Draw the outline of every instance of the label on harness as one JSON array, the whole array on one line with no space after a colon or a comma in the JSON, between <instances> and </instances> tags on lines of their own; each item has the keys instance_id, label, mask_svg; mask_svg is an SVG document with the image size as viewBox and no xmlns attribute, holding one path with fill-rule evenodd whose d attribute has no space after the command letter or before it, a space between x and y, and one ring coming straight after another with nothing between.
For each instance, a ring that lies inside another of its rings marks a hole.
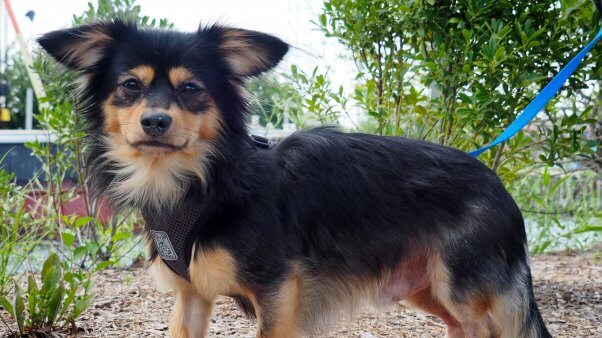
<instances>
[{"instance_id":1,"label":"label on harness","mask_svg":"<svg viewBox=\"0 0 602 338\"><path fill-rule=\"evenodd\" d=\"M167 233L163 231L150 230L150 233L153 239L153 241L158 252L160 257L164 260L177 260L178 257L174 249Z\"/></svg>"}]
</instances>

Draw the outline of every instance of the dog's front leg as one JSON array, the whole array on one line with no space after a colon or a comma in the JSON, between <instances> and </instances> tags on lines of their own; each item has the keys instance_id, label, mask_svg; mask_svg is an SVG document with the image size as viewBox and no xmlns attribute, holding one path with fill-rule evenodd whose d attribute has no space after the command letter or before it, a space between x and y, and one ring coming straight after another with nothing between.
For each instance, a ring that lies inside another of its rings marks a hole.
<instances>
[{"instance_id":1,"label":"dog's front leg","mask_svg":"<svg viewBox=\"0 0 602 338\"><path fill-rule=\"evenodd\" d=\"M151 270L160 288L168 290L173 290L175 293L175 303L172 312L169 325L169 332L171 337L182 338L188 338L205 337L208 327L208 323L211 313L214 301L213 297L200 295L190 282L179 276L169 269L161 259L154 259L151 263Z\"/></svg>"},{"instance_id":2,"label":"dog's front leg","mask_svg":"<svg viewBox=\"0 0 602 338\"><path fill-rule=\"evenodd\" d=\"M175 301L174 307L170 318L169 329L170 336L174 338L190 338L205 337L208 329L208 324L214 301L205 299L194 292L191 288L187 290L176 290Z\"/></svg>"}]
</instances>

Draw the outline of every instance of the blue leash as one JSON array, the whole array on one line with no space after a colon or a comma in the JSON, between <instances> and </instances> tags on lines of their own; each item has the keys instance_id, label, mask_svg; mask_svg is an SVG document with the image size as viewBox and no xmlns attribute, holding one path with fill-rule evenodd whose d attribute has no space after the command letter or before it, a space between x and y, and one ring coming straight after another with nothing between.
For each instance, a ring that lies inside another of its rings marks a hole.
<instances>
[{"instance_id":1,"label":"blue leash","mask_svg":"<svg viewBox=\"0 0 602 338\"><path fill-rule=\"evenodd\" d=\"M602 37L602 27L595 38L580 51L537 95L527 106L519 116L490 144L468 153L476 158L485 151L507 140L516 134L534 118L537 114L555 95L560 89L569 77L571 76L587 54Z\"/></svg>"}]
</instances>

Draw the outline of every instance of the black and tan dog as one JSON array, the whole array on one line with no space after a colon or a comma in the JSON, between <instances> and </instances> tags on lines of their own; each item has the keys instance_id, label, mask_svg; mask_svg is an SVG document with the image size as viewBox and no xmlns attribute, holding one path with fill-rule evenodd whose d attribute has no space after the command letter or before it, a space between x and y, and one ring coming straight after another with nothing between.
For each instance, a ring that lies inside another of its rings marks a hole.
<instances>
[{"instance_id":1,"label":"black and tan dog","mask_svg":"<svg viewBox=\"0 0 602 338\"><path fill-rule=\"evenodd\" d=\"M287 51L289 46L278 38L257 32L218 26L204 27L193 33L140 28L118 20L47 33L38 41L57 61L80 73L79 110L89 124L89 164L97 186L116 206L139 208L147 221L159 227L150 243L152 265L159 280L177 292L169 329L173 337L200 337L206 333L212 305L218 295L232 296L248 315L257 317L259 337L290 337L321 334L340 316L350 316L365 306L382 307L402 300L411 306L436 315L447 324L450 337L549 337L534 299L524 225L520 211L496 175L477 160L460 151L425 142L400 138L345 133L326 127L297 132L269 149L255 147L244 126L248 113L243 80L275 67ZM176 231L159 231L161 224L172 224L176 219ZM186 267L179 271L176 260Z\"/></svg>"}]
</instances>

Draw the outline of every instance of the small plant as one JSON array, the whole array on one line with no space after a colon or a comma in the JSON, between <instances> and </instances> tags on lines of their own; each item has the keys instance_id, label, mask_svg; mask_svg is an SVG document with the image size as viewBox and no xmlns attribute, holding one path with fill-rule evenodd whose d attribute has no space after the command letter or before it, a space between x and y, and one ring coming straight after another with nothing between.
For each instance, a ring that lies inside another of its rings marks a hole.
<instances>
[{"instance_id":1,"label":"small plant","mask_svg":"<svg viewBox=\"0 0 602 338\"><path fill-rule=\"evenodd\" d=\"M12 303L5 296L0 296L0 303L15 321L19 334L30 334L36 332L47 332L56 328L70 325L75 329L75 321L93 302L94 296L90 291L91 282L90 273L79 270L78 272L63 271L63 263L57 254L51 254L44 263L41 272L41 281L39 285L34 276L29 275L26 290L22 290L17 283L14 287L14 297Z\"/></svg>"}]
</instances>

